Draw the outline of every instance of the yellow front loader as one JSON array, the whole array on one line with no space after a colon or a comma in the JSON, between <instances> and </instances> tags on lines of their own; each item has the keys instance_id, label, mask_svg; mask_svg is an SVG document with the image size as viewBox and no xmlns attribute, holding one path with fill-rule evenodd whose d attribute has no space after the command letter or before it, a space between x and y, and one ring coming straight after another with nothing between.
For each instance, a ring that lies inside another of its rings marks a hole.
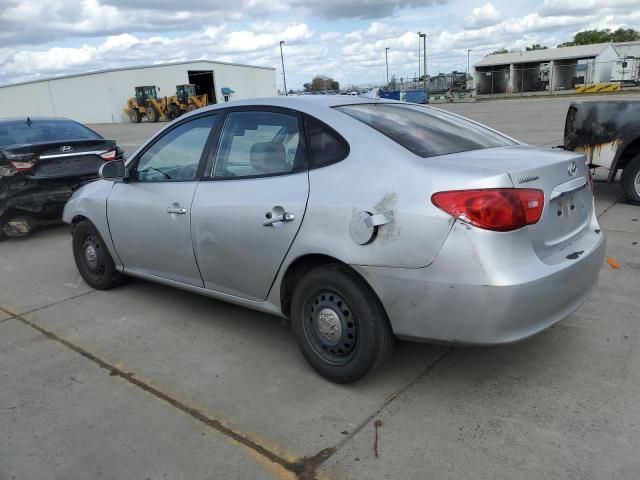
<instances>
[{"instance_id":1,"label":"yellow front loader","mask_svg":"<svg viewBox=\"0 0 640 480\"><path fill-rule=\"evenodd\" d=\"M127 107L123 110L133 123L140 123L143 117L146 117L149 122L155 123L162 117L168 117L168 102L166 98L157 98L156 86L140 86L135 88L135 97L128 98Z\"/></svg>"},{"instance_id":2,"label":"yellow front loader","mask_svg":"<svg viewBox=\"0 0 640 480\"><path fill-rule=\"evenodd\" d=\"M196 95L196 86L192 84L176 85L176 95L167 98L168 110L168 115L169 119L173 119L187 112L190 112L208 105L208 94Z\"/></svg>"}]
</instances>

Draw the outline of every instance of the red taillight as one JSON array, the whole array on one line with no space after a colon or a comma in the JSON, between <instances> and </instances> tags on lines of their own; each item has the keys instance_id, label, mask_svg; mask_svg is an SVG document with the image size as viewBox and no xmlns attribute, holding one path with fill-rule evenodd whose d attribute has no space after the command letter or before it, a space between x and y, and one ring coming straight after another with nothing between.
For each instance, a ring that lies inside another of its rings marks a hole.
<instances>
[{"instance_id":1,"label":"red taillight","mask_svg":"<svg viewBox=\"0 0 640 480\"><path fill-rule=\"evenodd\" d=\"M544 191L533 189L496 188L498 189L486 189L447 191L435 193L431 198L434 205L456 218L460 219L480 228L501 232L515 230L538 222L542 215L544 204Z\"/></svg>"},{"instance_id":2,"label":"red taillight","mask_svg":"<svg viewBox=\"0 0 640 480\"><path fill-rule=\"evenodd\" d=\"M17 172L26 172L31 170L34 164L32 161L14 161L10 160L9 162L13 165Z\"/></svg>"},{"instance_id":3,"label":"red taillight","mask_svg":"<svg viewBox=\"0 0 640 480\"><path fill-rule=\"evenodd\" d=\"M100 154L100 157L104 159L106 161L111 161L116 159L117 155L117 150L114 149Z\"/></svg>"},{"instance_id":4,"label":"red taillight","mask_svg":"<svg viewBox=\"0 0 640 480\"><path fill-rule=\"evenodd\" d=\"M591 172L591 170L588 165L587 167L588 175L589 185L593 194L595 194L595 189L594 185L593 176Z\"/></svg>"}]
</instances>

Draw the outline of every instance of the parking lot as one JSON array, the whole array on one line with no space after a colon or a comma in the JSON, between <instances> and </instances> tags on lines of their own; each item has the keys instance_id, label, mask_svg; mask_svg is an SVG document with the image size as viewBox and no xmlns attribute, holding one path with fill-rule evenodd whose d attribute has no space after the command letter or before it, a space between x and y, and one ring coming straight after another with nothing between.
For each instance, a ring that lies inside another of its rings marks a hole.
<instances>
[{"instance_id":1,"label":"parking lot","mask_svg":"<svg viewBox=\"0 0 640 480\"><path fill-rule=\"evenodd\" d=\"M335 385L318 376L300 355L288 326L281 319L137 279L111 291L93 291L81 279L73 260L68 227L54 227L0 245L0 479L203 479L207 478L398 479L511 479L515 478L636 479L640 470L640 298L640 207L622 203L619 186L596 183L597 213L608 240L607 260L602 267L599 286L588 302L569 318L525 342L494 348L453 347L400 342L390 363L354 385ZM568 98L512 100L449 105L445 108L481 121L536 146L561 145ZM93 125L130 153L163 124Z\"/></svg>"}]
</instances>

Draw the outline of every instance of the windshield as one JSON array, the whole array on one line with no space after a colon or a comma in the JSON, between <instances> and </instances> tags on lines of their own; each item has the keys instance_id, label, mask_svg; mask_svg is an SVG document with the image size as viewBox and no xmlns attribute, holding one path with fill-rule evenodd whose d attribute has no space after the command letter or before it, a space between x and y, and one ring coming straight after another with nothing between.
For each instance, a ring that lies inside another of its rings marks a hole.
<instances>
[{"instance_id":1,"label":"windshield","mask_svg":"<svg viewBox=\"0 0 640 480\"><path fill-rule=\"evenodd\" d=\"M15 121L5 121L0 123L0 147L11 145L37 143L68 140L99 139L102 138L98 134L78 123L67 120L34 120L29 123L24 120L17 120Z\"/></svg>"},{"instance_id":2,"label":"windshield","mask_svg":"<svg viewBox=\"0 0 640 480\"><path fill-rule=\"evenodd\" d=\"M424 158L454 153L516 144L512 140L470 121L433 108L412 105L378 103L374 104L360 104L334 107L338 110L362 122L383 134L413 153Z\"/></svg>"}]
</instances>

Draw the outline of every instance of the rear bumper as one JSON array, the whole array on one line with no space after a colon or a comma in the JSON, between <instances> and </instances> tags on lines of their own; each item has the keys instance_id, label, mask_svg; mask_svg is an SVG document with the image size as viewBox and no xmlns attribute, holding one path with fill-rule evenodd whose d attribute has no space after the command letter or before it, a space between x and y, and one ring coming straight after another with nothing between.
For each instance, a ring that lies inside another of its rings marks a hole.
<instances>
[{"instance_id":1,"label":"rear bumper","mask_svg":"<svg viewBox=\"0 0 640 480\"><path fill-rule=\"evenodd\" d=\"M520 263L513 264L522 254L522 249L514 246L513 251L502 251L501 260L492 257L489 249L475 245L469 227L455 227L432 266L420 269L404 269L355 266L374 289L385 307L395 333L398 337L426 341L488 345L514 342L536 334L568 316L582 304L596 285L605 253L606 240L595 220L587 232L577 241L553 258L542 261L531 251L530 258L520 258ZM504 266L511 265L512 271Z\"/></svg>"}]
</instances>

